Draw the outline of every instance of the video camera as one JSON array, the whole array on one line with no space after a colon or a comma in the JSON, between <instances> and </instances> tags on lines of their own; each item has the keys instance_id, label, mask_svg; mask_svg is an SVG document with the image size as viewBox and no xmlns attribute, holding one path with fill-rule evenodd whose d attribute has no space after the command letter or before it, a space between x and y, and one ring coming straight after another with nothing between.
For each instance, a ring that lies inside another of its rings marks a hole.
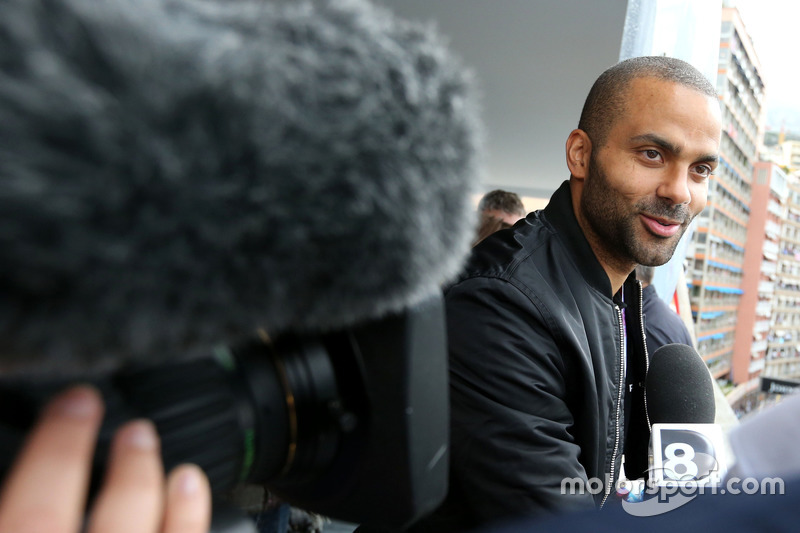
<instances>
[{"instance_id":1,"label":"video camera","mask_svg":"<svg viewBox=\"0 0 800 533\"><path fill-rule=\"evenodd\" d=\"M265 485L282 499L309 510L348 521L390 527L402 527L441 502L447 489L448 442L447 371L442 302L438 296L408 310L364 325L317 336L284 335L272 340L263 335L233 348L221 347L209 358L148 368L128 369L91 383L103 393L107 406L94 463L95 480L103 473L112 434L121 423L140 416L152 420L159 431L166 469L184 462L196 463L207 473L214 493L220 496L241 483ZM32 383L17 380L0 382L0 421L4 437L0 439L3 476L44 401L69 383L54 379Z\"/></svg>"}]
</instances>

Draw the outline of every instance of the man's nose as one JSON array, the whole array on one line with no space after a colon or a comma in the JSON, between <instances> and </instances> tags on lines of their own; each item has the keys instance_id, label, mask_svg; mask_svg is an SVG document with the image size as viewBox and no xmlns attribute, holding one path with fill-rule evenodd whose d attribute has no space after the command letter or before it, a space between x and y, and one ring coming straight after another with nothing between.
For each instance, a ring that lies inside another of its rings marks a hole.
<instances>
[{"instance_id":1,"label":"man's nose","mask_svg":"<svg viewBox=\"0 0 800 533\"><path fill-rule=\"evenodd\" d=\"M678 167L677 165L666 172L657 190L657 194L661 197L669 199L674 204L689 204L692 198L689 186L689 182L690 178L688 169Z\"/></svg>"}]
</instances>

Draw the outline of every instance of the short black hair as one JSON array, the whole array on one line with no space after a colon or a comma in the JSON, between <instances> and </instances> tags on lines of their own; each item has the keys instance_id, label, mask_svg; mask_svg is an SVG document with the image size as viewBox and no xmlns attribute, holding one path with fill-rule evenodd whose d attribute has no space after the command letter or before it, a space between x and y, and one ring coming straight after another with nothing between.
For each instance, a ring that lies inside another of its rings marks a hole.
<instances>
[{"instance_id":1,"label":"short black hair","mask_svg":"<svg viewBox=\"0 0 800 533\"><path fill-rule=\"evenodd\" d=\"M605 143L616 118L623 115L626 109L626 98L631 82L635 79L650 77L683 85L710 97L717 98L717 93L714 87L702 73L690 64L679 59L662 56L642 56L628 59L616 64L602 73L594 83L586 99L579 121L578 128L586 132L595 148L601 148Z\"/></svg>"},{"instance_id":2,"label":"short black hair","mask_svg":"<svg viewBox=\"0 0 800 533\"><path fill-rule=\"evenodd\" d=\"M525 216L525 209L520 197L516 193L498 189L486 193L480 200L478 208L479 211L494 210L501 211L507 213L521 216Z\"/></svg>"}]
</instances>

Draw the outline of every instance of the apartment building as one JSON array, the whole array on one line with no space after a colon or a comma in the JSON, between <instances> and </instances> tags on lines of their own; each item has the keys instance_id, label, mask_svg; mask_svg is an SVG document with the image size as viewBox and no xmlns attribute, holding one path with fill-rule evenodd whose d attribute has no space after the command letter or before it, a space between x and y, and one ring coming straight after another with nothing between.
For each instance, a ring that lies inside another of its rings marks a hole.
<instances>
[{"instance_id":1,"label":"apartment building","mask_svg":"<svg viewBox=\"0 0 800 533\"><path fill-rule=\"evenodd\" d=\"M735 408L746 411L748 402L750 406L758 404L760 392L760 375L764 369L767 358L768 347L777 341L771 322L773 306L785 306L785 293L779 273L779 257L787 245L782 240L782 221L786 217L789 192L787 176L777 163L765 161L754 163L755 170L751 193L750 216L747 232L741 288L743 292L737 314L731 374L731 380L736 386L728 395L728 401Z\"/></svg>"},{"instance_id":2,"label":"apartment building","mask_svg":"<svg viewBox=\"0 0 800 533\"><path fill-rule=\"evenodd\" d=\"M788 199L786 212L781 228L775 290L765 364L762 373L764 377L783 379L800 379L800 185L797 174L788 176Z\"/></svg>"},{"instance_id":3,"label":"apartment building","mask_svg":"<svg viewBox=\"0 0 800 533\"><path fill-rule=\"evenodd\" d=\"M733 360L737 314L742 293L742 280L752 189L752 179L759 141L763 132L763 101L765 89L757 56L737 9L725 6L722 13L717 89L721 99L723 127L720 164L709 185L708 206L697 218L697 226L687 250L687 279L699 352L716 378L732 380Z\"/></svg>"}]
</instances>

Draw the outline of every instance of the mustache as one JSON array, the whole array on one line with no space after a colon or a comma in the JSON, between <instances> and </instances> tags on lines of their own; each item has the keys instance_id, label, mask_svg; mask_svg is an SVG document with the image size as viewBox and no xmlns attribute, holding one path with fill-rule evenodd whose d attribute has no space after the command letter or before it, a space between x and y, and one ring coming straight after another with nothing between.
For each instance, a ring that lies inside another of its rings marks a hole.
<instances>
[{"instance_id":1,"label":"mustache","mask_svg":"<svg viewBox=\"0 0 800 533\"><path fill-rule=\"evenodd\" d=\"M664 200L657 199L645 200L636 205L642 211L653 217L664 218L676 221L682 224L688 224L694 217L686 204L680 204L676 205Z\"/></svg>"}]
</instances>

